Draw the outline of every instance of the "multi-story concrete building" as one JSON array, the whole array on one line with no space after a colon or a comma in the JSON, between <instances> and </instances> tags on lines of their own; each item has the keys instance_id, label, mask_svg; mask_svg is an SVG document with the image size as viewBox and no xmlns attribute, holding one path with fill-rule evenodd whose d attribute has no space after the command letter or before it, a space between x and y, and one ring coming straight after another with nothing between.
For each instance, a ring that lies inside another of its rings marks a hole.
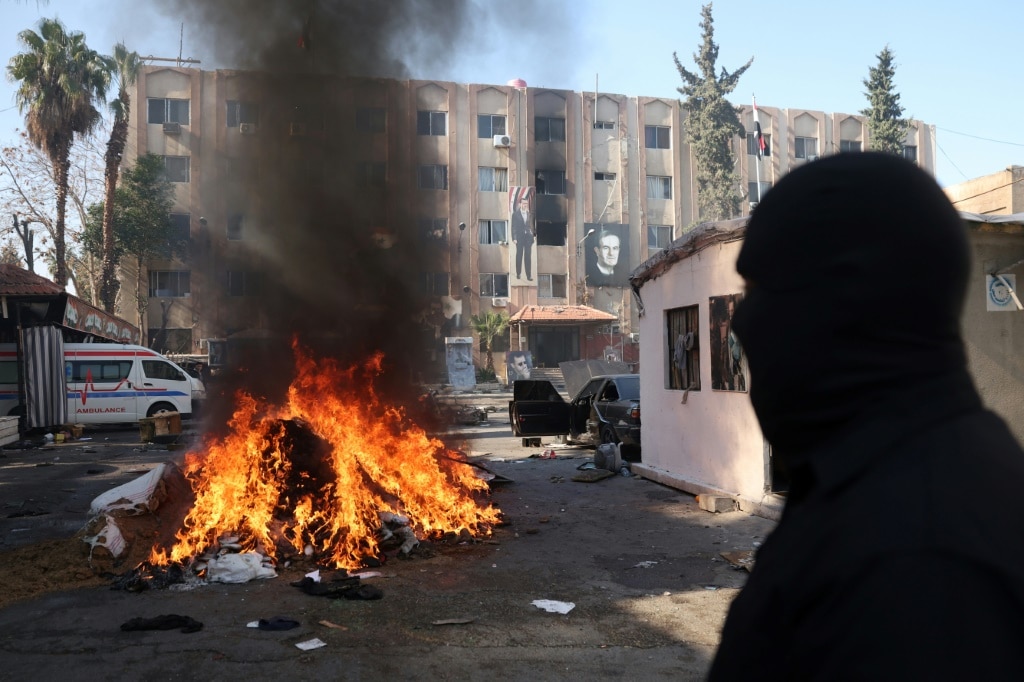
<instances>
[{"instance_id":1,"label":"multi-story concrete building","mask_svg":"<svg viewBox=\"0 0 1024 682\"><path fill-rule=\"evenodd\" d=\"M171 352L204 352L203 340L280 329L280 321L262 307L279 281L318 266L322 249L343 249L331 239L304 242L304 225L318 224L306 207L345 187L351 199L331 208L329 220L344 218L347 240L370 236L383 248L412 235L416 257L394 267L394 278L412 274L427 311L420 318L430 350L443 368L443 337L470 335L469 316L495 309L513 314L527 306L558 306L560 325L520 320L496 349L530 349L536 365L552 366L560 360L617 357L631 363L637 360L636 314L628 285L628 272L699 222L692 155L685 139L686 114L677 99L526 87L520 80L505 85L268 75L147 65L139 76L127 159L147 151L164 156L175 191L174 224L191 245L183 257L150 263L141 280L148 282L149 306L137 321L152 340ZM766 143L766 157L758 157L752 135L734 142L744 208L788 170L820 155L871 147L863 116L760 106L759 119ZM935 127L915 121L905 149L922 167L934 169ZM300 298L337 288L333 283L312 281L288 286ZM519 237L515 215L525 197L533 236ZM363 264L381 276L392 274L392 266L376 256ZM754 130L751 107L743 107L740 117L749 132ZM603 320L575 305L606 312ZM613 269L601 260L618 257Z\"/></svg>"}]
</instances>

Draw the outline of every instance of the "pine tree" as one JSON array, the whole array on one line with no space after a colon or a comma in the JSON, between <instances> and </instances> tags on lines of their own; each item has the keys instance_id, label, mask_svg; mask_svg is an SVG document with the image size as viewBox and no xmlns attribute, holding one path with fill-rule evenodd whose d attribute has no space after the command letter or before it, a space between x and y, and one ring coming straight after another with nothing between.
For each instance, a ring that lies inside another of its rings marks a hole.
<instances>
[{"instance_id":1,"label":"pine tree","mask_svg":"<svg viewBox=\"0 0 1024 682\"><path fill-rule=\"evenodd\" d=\"M902 118L904 110L899 101L901 96L895 90L894 79L895 71L894 56L887 45L877 56L878 62L877 66L869 69L869 77L863 81L870 108L862 110L861 114L867 117L871 146L873 150L902 155L906 136L910 126L910 120Z\"/></svg>"},{"instance_id":2,"label":"pine tree","mask_svg":"<svg viewBox=\"0 0 1024 682\"><path fill-rule=\"evenodd\" d=\"M714 41L712 7L711 3L702 7L702 20L703 42L699 52L693 56L700 75L691 72L682 66L675 52L673 58L684 85L676 90L686 98L681 104L688 113L686 125L687 139L693 153L696 172L698 205L703 219L715 220L731 218L740 213L739 177L736 171L731 143L738 136L745 136L745 131L740 121L738 108L729 103L725 96L734 90L740 78L753 62L753 57L744 65L731 74L722 67L720 75L716 75L719 47Z\"/></svg>"}]
</instances>

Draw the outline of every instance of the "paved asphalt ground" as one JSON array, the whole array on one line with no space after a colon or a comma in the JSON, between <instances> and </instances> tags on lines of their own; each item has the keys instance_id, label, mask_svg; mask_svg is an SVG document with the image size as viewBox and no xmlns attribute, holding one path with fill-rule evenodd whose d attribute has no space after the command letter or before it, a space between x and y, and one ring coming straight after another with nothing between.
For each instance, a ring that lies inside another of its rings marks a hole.
<instances>
[{"instance_id":1,"label":"paved asphalt ground","mask_svg":"<svg viewBox=\"0 0 1024 682\"><path fill-rule=\"evenodd\" d=\"M13 680L489 680L611 680L702 679L709 664L728 605L747 575L722 558L722 552L753 550L773 528L773 522L739 512L712 514L700 510L692 496L637 477L617 475L595 482L574 482L580 466L593 459L593 449L556 446L556 459L534 457L548 447L523 448L500 409L483 425L465 427L448 442L509 482L493 486L492 498L507 522L483 542L449 546L426 545L411 558L389 560L369 582L384 592L382 600L366 601L312 597L292 585L307 569L281 569L277 578L240 584L129 592L105 585L53 591L0 608L0 677ZM71 538L83 525L91 499L165 461L180 462L185 451L140 445L135 428L87 431L89 440L24 450L4 450L0 459L0 555L55 539ZM200 631L121 631L123 622L168 614L186 616L203 623ZM268 632L245 625L278 616L299 621L296 629ZM548 612L532 604L536 599L575 604L567 614ZM305 652L295 645L317 638L326 646Z\"/></svg>"}]
</instances>

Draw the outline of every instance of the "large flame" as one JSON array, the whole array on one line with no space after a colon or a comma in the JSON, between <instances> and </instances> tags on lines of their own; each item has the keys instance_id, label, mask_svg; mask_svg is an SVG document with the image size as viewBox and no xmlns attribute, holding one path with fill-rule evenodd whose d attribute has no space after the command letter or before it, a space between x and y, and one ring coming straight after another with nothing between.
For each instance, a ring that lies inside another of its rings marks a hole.
<instances>
[{"instance_id":1,"label":"large flame","mask_svg":"<svg viewBox=\"0 0 1024 682\"><path fill-rule=\"evenodd\" d=\"M318 561L339 568L363 567L367 558L377 556L382 512L406 516L418 538L437 537L447 533L487 534L499 518L499 510L479 501L488 487L460 457L407 419L401 408L382 403L373 389L373 378L382 371L383 355L373 356L364 365L341 369L334 360L316 359L295 344L297 374L289 389L287 405L276 409L244 393L239 393L228 436L206 442L204 451L186 455L185 472L197 499L170 549L155 548L148 561L159 565L190 560L216 544L225 535L237 536L244 549L256 549L275 557L277 546L290 546L298 553L311 546ZM319 451L299 452L285 425L296 419L320 438Z\"/></svg>"}]
</instances>

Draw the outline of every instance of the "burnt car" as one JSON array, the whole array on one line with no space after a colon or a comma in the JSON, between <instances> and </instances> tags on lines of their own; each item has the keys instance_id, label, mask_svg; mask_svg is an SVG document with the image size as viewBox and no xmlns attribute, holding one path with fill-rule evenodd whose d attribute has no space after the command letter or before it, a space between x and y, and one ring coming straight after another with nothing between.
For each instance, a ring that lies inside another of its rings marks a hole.
<instances>
[{"instance_id":1,"label":"burnt car","mask_svg":"<svg viewBox=\"0 0 1024 682\"><path fill-rule=\"evenodd\" d=\"M541 436L566 435L570 441L596 444L617 443L639 449L641 439L639 374L616 374L591 377L568 403L548 380L518 380L513 383L513 399L509 403L510 422L514 435L522 437L525 445L532 444L535 438Z\"/></svg>"}]
</instances>

